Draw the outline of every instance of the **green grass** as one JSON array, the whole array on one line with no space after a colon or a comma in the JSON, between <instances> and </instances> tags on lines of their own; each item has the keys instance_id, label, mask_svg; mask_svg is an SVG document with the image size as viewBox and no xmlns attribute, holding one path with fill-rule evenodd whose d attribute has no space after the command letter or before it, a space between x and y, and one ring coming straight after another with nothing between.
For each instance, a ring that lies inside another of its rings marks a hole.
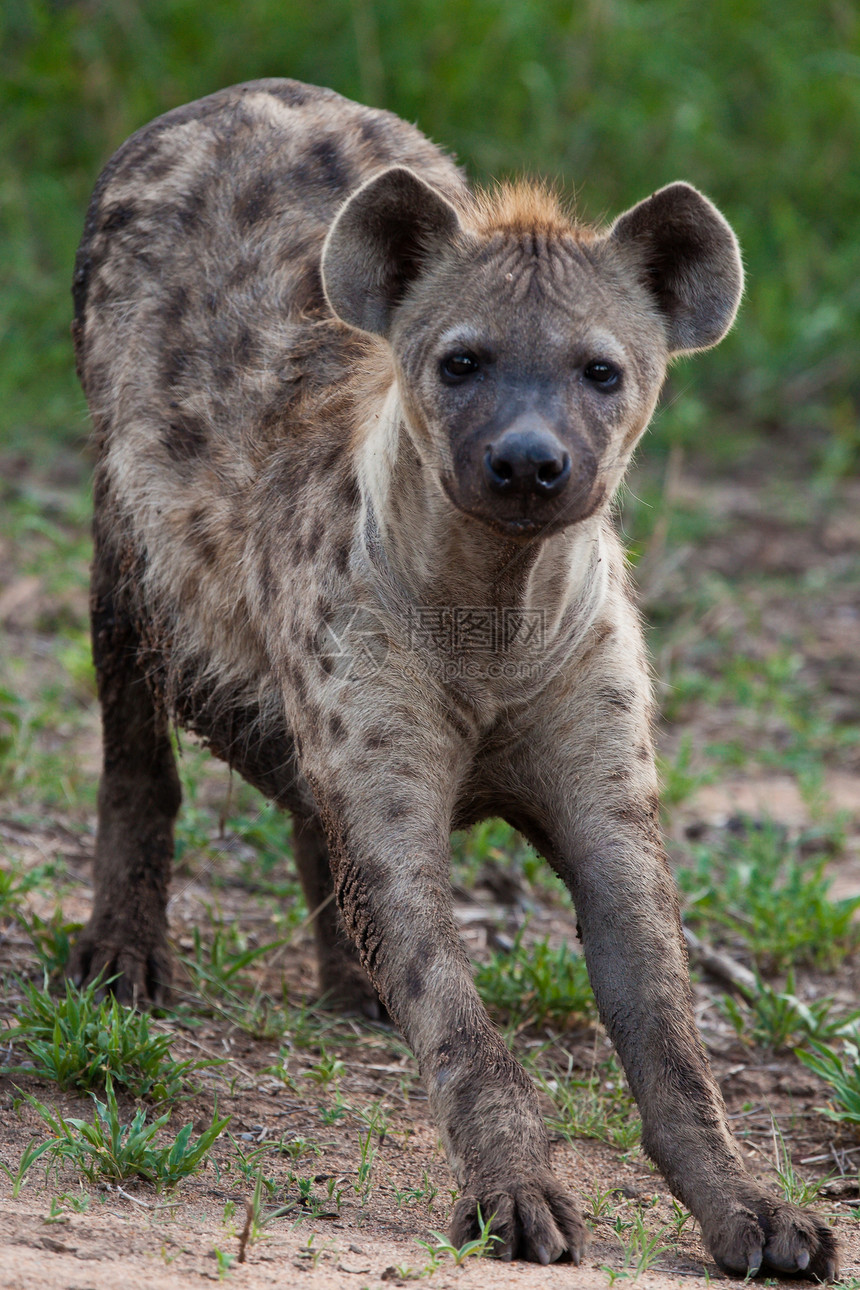
<instances>
[{"instance_id":1,"label":"green grass","mask_svg":"<svg viewBox=\"0 0 860 1290\"><path fill-rule=\"evenodd\" d=\"M552 948L547 940L525 941L522 929L516 936L510 952L495 952L489 961L476 967L474 977L477 988L485 1004L494 1016L509 1025L539 1028L547 1026L562 1032L588 1024L596 1018L596 1008L583 956L564 943Z\"/></svg>"},{"instance_id":2,"label":"green grass","mask_svg":"<svg viewBox=\"0 0 860 1290\"><path fill-rule=\"evenodd\" d=\"M124 1008L112 998L99 1000L99 982L79 990L67 980L64 994L57 998L49 995L46 980L41 988L27 981L18 982L25 999L18 1007L16 1024L2 1032L3 1040L27 1051L31 1060L26 1067L5 1067L5 1073L29 1073L55 1082L60 1088L81 1091L104 1088L108 1079L123 1087L132 1097L145 1097L157 1102L174 1101L187 1091L190 1078L196 1071L218 1064L210 1061L175 1061L170 1054L174 1036L157 1029L158 1024L147 1015Z\"/></svg>"},{"instance_id":3,"label":"green grass","mask_svg":"<svg viewBox=\"0 0 860 1290\"><path fill-rule=\"evenodd\" d=\"M835 1121L853 1126L860 1126L860 1048L858 1042L860 1035L843 1041L841 1057L831 1046L809 1040L808 1049L796 1052L799 1059L824 1080L832 1089L832 1103L821 1110L822 1114Z\"/></svg>"},{"instance_id":4,"label":"green grass","mask_svg":"<svg viewBox=\"0 0 860 1290\"><path fill-rule=\"evenodd\" d=\"M803 856L798 842L788 838L783 830L770 822L758 827L752 822L740 833L729 832L712 844L692 847L694 865L678 870L679 885L686 898L685 918L693 925L706 927L709 935L740 942L763 973L774 973L805 964L831 969L857 948L860 932L854 915L860 907L860 897L832 900L829 895L831 880L825 873L828 855Z\"/></svg>"},{"instance_id":5,"label":"green grass","mask_svg":"<svg viewBox=\"0 0 860 1290\"><path fill-rule=\"evenodd\" d=\"M835 1007L834 998L828 997L805 1002L795 994L795 979L793 971L788 972L785 990L776 990L759 979L757 992L749 1001L727 996L718 1001L718 1006L731 1023L739 1037L752 1045L778 1050L791 1048L806 1040L824 1041L849 1032L860 1018L860 1012L847 1013Z\"/></svg>"},{"instance_id":6,"label":"green grass","mask_svg":"<svg viewBox=\"0 0 860 1290\"><path fill-rule=\"evenodd\" d=\"M435 1271L444 1259L450 1259L456 1267L461 1268L469 1258L482 1258L493 1254L495 1245L503 1239L490 1231L496 1214L484 1218L479 1205L477 1211L477 1219L478 1235L458 1247L452 1244L447 1236L437 1231L431 1231L432 1241L421 1241L417 1242L430 1254L431 1263L428 1270Z\"/></svg>"},{"instance_id":7,"label":"green grass","mask_svg":"<svg viewBox=\"0 0 860 1290\"><path fill-rule=\"evenodd\" d=\"M602 1269L611 1272L610 1285L617 1278L628 1278L635 1281L652 1267L662 1256L674 1252L672 1246L664 1243L670 1228L665 1226L654 1232L646 1224L640 1207L630 1206L625 1214L618 1215L613 1225L613 1230L620 1243L622 1251L622 1269Z\"/></svg>"},{"instance_id":8,"label":"green grass","mask_svg":"<svg viewBox=\"0 0 860 1290\"><path fill-rule=\"evenodd\" d=\"M30 1154L28 1168L47 1155L50 1165L69 1164L93 1185L102 1180L120 1182L130 1178L141 1178L161 1188L170 1187L200 1168L215 1141L229 1122L229 1117L219 1118L216 1112L210 1125L192 1142L192 1125L185 1125L170 1144L157 1145L155 1139L170 1121L169 1112L146 1124L146 1109L139 1107L130 1123L123 1125L110 1074L105 1079L105 1102L92 1095L94 1118L67 1117L30 1096L26 1099L53 1133L52 1137L38 1145Z\"/></svg>"},{"instance_id":9,"label":"green grass","mask_svg":"<svg viewBox=\"0 0 860 1290\"><path fill-rule=\"evenodd\" d=\"M537 1084L553 1104L553 1111L547 1118L548 1128L570 1141L580 1138L592 1138L624 1151L637 1147L641 1136L641 1122L618 1061L613 1052L606 1060L596 1063L587 1077L575 1076L570 1059L566 1068L555 1062L535 1059L527 1063Z\"/></svg>"}]
</instances>

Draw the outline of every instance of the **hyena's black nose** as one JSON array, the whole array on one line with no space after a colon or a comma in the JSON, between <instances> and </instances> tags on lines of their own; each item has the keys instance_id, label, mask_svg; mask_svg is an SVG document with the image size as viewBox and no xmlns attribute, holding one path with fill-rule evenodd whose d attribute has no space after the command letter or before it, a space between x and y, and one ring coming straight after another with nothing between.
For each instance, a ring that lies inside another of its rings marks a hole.
<instances>
[{"instance_id":1,"label":"hyena's black nose","mask_svg":"<svg viewBox=\"0 0 860 1290\"><path fill-rule=\"evenodd\" d=\"M484 458L484 474L488 486L494 493L525 498L550 498L558 496L568 483L571 473L571 458L557 438L547 429L523 428L514 426L508 429L487 447Z\"/></svg>"}]
</instances>

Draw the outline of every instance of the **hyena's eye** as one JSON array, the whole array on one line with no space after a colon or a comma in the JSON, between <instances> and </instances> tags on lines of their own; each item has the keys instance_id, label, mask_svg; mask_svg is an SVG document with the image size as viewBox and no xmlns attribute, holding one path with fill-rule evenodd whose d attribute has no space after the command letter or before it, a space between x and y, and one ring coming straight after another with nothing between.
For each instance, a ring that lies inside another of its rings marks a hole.
<instances>
[{"instance_id":1,"label":"hyena's eye","mask_svg":"<svg viewBox=\"0 0 860 1290\"><path fill-rule=\"evenodd\" d=\"M621 374L619 369L613 364L605 360L598 359L587 364L583 373L585 379L608 390L616 386L619 382Z\"/></svg>"},{"instance_id":2,"label":"hyena's eye","mask_svg":"<svg viewBox=\"0 0 860 1290\"><path fill-rule=\"evenodd\" d=\"M472 354L468 352L457 352L446 357L441 364L442 376L452 381L458 381L477 372L480 366L479 360Z\"/></svg>"}]
</instances>

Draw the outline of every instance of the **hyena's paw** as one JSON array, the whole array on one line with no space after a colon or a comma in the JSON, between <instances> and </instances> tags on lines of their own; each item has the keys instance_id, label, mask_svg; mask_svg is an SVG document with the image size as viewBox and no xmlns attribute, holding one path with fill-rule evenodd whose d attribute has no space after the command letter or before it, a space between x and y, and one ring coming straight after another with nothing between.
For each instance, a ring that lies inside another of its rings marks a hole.
<instances>
[{"instance_id":1,"label":"hyena's paw","mask_svg":"<svg viewBox=\"0 0 860 1290\"><path fill-rule=\"evenodd\" d=\"M122 1004L140 1009L166 1006L169 997L172 974L171 956L164 936L152 937L150 944L118 932L92 929L88 925L81 932L69 958L66 974L78 988L86 986L98 978L107 985L98 994L111 993Z\"/></svg>"},{"instance_id":2,"label":"hyena's paw","mask_svg":"<svg viewBox=\"0 0 860 1290\"><path fill-rule=\"evenodd\" d=\"M764 1273L800 1276L821 1281L835 1280L838 1274L838 1246L834 1232L813 1213L790 1204L781 1202L769 1194L763 1193L734 1206L720 1217L702 1224L705 1242L719 1266L727 1273L744 1277Z\"/></svg>"},{"instance_id":3,"label":"hyena's paw","mask_svg":"<svg viewBox=\"0 0 860 1290\"><path fill-rule=\"evenodd\" d=\"M494 1244L493 1253L505 1260L523 1258L545 1265L563 1258L579 1266L587 1245L587 1230L578 1209L556 1178L549 1171L528 1181L512 1182L502 1189L489 1186L466 1194L456 1202L450 1229L450 1239L457 1248L479 1235L478 1206L484 1222L492 1216L490 1231L502 1239Z\"/></svg>"}]
</instances>

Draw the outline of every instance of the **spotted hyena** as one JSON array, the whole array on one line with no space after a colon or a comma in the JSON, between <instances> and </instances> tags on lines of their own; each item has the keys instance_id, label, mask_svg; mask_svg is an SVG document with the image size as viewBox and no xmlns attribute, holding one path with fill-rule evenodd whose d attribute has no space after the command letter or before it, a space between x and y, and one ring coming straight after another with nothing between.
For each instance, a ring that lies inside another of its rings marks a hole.
<instances>
[{"instance_id":1,"label":"spotted hyena","mask_svg":"<svg viewBox=\"0 0 860 1290\"><path fill-rule=\"evenodd\" d=\"M726 1271L835 1273L835 1239L813 1215L776 1199L745 1171L695 1027L677 901L660 837L648 672L610 502L653 410L670 356L713 346L731 325L742 287L741 263L732 230L707 199L682 182L660 190L601 230L576 224L545 189L528 184L475 194L449 158L397 117L288 80L266 80L229 89L165 115L133 136L106 167L92 199L75 273L75 347L97 441L92 623L104 732L94 910L71 960L76 981L111 973L119 999L144 1005L163 1000L170 980L166 906L179 788L168 723L186 727L295 818L296 863L315 925L322 990L343 1007L386 1008L414 1050L461 1195L452 1218L455 1244L475 1230L477 1208L491 1215L507 1257L580 1260L587 1234L576 1206L553 1172L535 1088L487 1019L451 911L449 833L490 815L505 817L544 855L572 892L600 1016L617 1048L642 1114L644 1147L697 1219L714 1258Z\"/></svg>"}]
</instances>

